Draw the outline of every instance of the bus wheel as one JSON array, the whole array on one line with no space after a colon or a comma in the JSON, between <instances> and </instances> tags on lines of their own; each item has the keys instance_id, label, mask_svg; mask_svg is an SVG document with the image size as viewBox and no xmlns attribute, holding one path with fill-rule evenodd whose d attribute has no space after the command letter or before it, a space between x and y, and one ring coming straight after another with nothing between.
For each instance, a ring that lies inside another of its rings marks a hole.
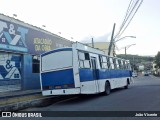
<instances>
[{"instance_id":1,"label":"bus wheel","mask_svg":"<svg viewBox=\"0 0 160 120\"><path fill-rule=\"evenodd\" d=\"M123 87L126 89L130 88L129 87L129 80L127 80L127 85Z\"/></svg>"},{"instance_id":2,"label":"bus wheel","mask_svg":"<svg viewBox=\"0 0 160 120\"><path fill-rule=\"evenodd\" d=\"M111 90L110 85L111 84L107 81L105 84L105 88L104 95L109 95Z\"/></svg>"}]
</instances>

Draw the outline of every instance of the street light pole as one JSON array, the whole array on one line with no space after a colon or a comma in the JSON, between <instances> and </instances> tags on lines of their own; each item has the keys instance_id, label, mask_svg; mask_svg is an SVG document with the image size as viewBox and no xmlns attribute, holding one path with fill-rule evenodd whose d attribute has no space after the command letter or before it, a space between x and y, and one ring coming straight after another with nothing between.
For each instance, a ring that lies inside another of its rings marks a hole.
<instances>
[{"instance_id":1,"label":"street light pole","mask_svg":"<svg viewBox=\"0 0 160 120\"><path fill-rule=\"evenodd\" d=\"M128 37L132 38L136 38L136 36L125 36L121 38L115 41L114 40L113 47L114 45L113 49L114 55L115 53L115 43ZM126 47L125 49L125 55L126 53Z\"/></svg>"},{"instance_id":2,"label":"street light pole","mask_svg":"<svg viewBox=\"0 0 160 120\"><path fill-rule=\"evenodd\" d=\"M115 43L119 41L128 37L132 38L136 38L136 36L125 36L115 41Z\"/></svg>"},{"instance_id":3,"label":"street light pole","mask_svg":"<svg viewBox=\"0 0 160 120\"><path fill-rule=\"evenodd\" d=\"M135 45L137 44L132 44L125 47L125 57L127 60L127 52L126 52L128 48L134 45Z\"/></svg>"},{"instance_id":4,"label":"street light pole","mask_svg":"<svg viewBox=\"0 0 160 120\"><path fill-rule=\"evenodd\" d=\"M126 50L126 46L125 49L125 58L127 58L126 53L127 55Z\"/></svg>"}]
</instances>

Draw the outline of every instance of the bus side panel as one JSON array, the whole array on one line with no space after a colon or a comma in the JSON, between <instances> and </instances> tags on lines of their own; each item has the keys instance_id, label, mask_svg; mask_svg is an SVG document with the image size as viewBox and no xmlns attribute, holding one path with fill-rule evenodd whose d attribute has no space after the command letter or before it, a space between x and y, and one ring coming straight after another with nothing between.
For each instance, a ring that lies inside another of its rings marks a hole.
<instances>
[{"instance_id":1,"label":"bus side panel","mask_svg":"<svg viewBox=\"0 0 160 120\"><path fill-rule=\"evenodd\" d=\"M128 70L122 70L116 69L118 70L112 70L110 71L111 77L111 81L112 79L115 83L115 88L117 88L125 86L127 83L127 79L131 80L130 79L130 71Z\"/></svg>"},{"instance_id":2,"label":"bus side panel","mask_svg":"<svg viewBox=\"0 0 160 120\"><path fill-rule=\"evenodd\" d=\"M111 90L113 86L114 88L115 83L114 85L114 81L110 80L110 70L106 69L99 69L98 72L98 76L99 90L100 92L104 92L105 88L105 84L107 80L110 82L111 88Z\"/></svg>"},{"instance_id":3,"label":"bus side panel","mask_svg":"<svg viewBox=\"0 0 160 120\"><path fill-rule=\"evenodd\" d=\"M109 79L110 77L110 70L105 69L102 69L98 70L99 74L98 72L99 75L99 79Z\"/></svg>"},{"instance_id":4,"label":"bus side panel","mask_svg":"<svg viewBox=\"0 0 160 120\"><path fill-rule=\"evenodd\" d=\"M53 71L49 72L41 73L42 85L43 90L46 90L46 88L51 89L55 89L56 86L59 86L61 88L66 88L68 84L69 85L73 85L69 87L75 87L74 84L73 69L64 69L66 70Z\"/></svg>"},{"instance_id":5,"label":"bus side panel","mask_svg":"<svg viewBox=\"0 0 160 120\"><path fill-rule=\"evenodd\" d=\"M93 75L93 70L91 69L81 68L80 70L79 68L80 80L81 82L88 81L93 81L94 80Z\"/></svg>"},{"instance_id":6,"label":"bus side panel","mask_svg":"<svg viewBox=\"0 0 160 120\"><path fill-rule=\"evenodd\" d=\"M116 69L110 70L105 69L101 69L99 70L98 71L99 77L98 81L99 85L99 89L101 93L102 91L103 93L105 86L104 86L107 79L110 83L111 87L111 89L113 89L119 87L125 86L127 82L127 79L130 79L130 71L128 70L117 70L119 69L115 70Z\"/></svg>"},{"instance_id":7,"label":"bus side panel","mask_svg":"<svg viewBox=\"0 0 160 120\"><path fill-rule=\"evenodd\" d=\"M97 91L96 87L95 83L96 84L95 82L97 81L95 81L93 75L93 70L91 69L90 69L83 68L79 69L79 72L81 84L81 93L84 94L94 94L97 92L96 89Z\"/></svg>"},{"instance_id":8,"label":"bus side panel","mask_svg":"<svg viewBox=\"0 0 160 120\"><path fill-rule=\"evenodd\" d=\"M80 87L80 83L79 70L79 65L78 56L78 52L74 47L73 49L73 58L72 56L73 62L73 69L74 79L75 87Z\"/></svg>"}]
</instances>

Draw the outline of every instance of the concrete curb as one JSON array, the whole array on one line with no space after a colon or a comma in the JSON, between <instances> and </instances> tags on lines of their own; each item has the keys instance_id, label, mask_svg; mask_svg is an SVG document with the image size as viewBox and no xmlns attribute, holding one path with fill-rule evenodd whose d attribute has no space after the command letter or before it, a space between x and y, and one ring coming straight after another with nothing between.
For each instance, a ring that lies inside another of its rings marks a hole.
<instances>
[{"instance_id":1,"label":"concrete curb","mask_svg":"<svg viewBox=\"0 0 160 120\"><path fill-rule=\"evenodd\" d=\"M5 105L0 106L0 110L1 112L4 111L16 111L24 109L31 107L36 107L42 105L44 105L46 103L47 105L48 101L50 104L49 100L50 101L53 99L51 98L40 98L42 99L37 99L26 101L18 102Z\"/></svg>"},{"instance_id":2,"label":"concrete curb","mask_svg":"<svg viewBox=\"0 0 160 120\"><path fill-rule=\"evenodd\" d=\"M27 108L34 107L42 107L47 106L49 105L60 101L63 100L70 98L72 97L70 96L53 96L51 97L47 97L36 99L26 101L14 103L0 106L0 112L9 111L9 112L14 111L22 110Z\"/></svg>"}]
</instances>

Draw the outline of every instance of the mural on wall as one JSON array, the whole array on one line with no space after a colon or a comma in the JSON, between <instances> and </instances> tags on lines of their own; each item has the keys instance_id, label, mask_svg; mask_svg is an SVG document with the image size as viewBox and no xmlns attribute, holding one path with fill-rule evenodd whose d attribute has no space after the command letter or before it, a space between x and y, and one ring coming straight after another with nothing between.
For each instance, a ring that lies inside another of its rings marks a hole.
<instances>
[{"instance_id":1,"label":"mural on wall","mask_svg":"<svg viewBox=\"0 0 160 120\"><path fill-rule=\"evenodd\" d=\"M0 21L0 48L3 48L4 49L18 51L16 50L23 52L28 52L27 47L25 41L25 37L28 32L28 29L18 26L18 27L15 25L14 24L2 21Z\"/></svg>"},{"instance_id":2,"label":"mural on wall","mask_svg":"<svg viewBox=\"0 0 160 120\"><path fill-rule=\"evenodd\" d=\"M33 54L40 54L44 52L49 51L56 48L63 47L68 47L72 45L71 41L65 40L59 37L59 38L54 35L49 34L39 31L41 30L36 30L29 28L25 27L21 25L0 19L0 49L23 52Z\"/></svg>"},{"instance_id":3,"label":"mural on wall","mask_svg":"<svg viewBox=\"0 0 160 120\"><path fill-rule=\"evenodd\" d=\"M21 78L21 57L20 55L12 54L0 53L0 80L20 80Z\"/></svg>"}]
</instances>

